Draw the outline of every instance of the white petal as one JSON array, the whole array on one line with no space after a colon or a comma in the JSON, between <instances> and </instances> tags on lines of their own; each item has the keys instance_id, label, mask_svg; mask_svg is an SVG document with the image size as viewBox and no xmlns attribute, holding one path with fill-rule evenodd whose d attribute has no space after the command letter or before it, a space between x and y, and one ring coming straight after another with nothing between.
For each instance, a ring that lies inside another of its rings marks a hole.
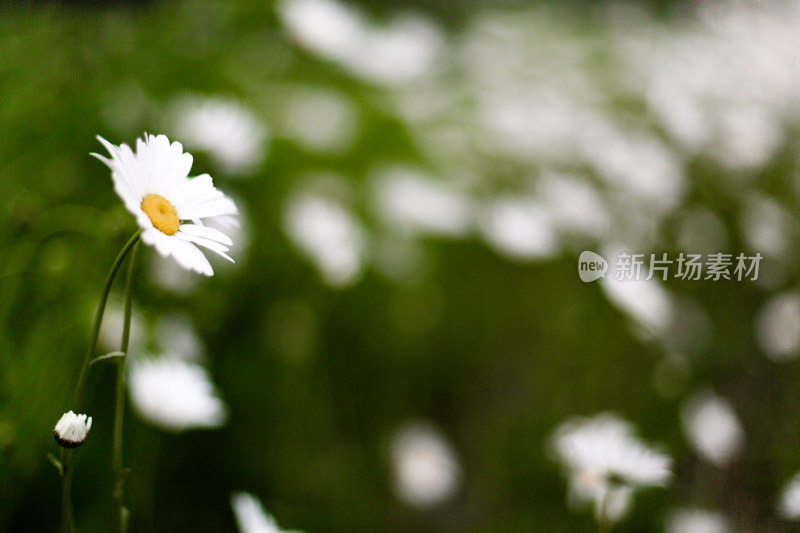
<instances>
[{"instance_id":1,"label":"white petal","mask_svg":"<svg viewBox=\"0 0 800 533\"><path fill-rule=\"evenodd\" d=\"M142 231L141 240L147 244L155 247L157 252L163 257L168 257L171 252L171 248L170 237L159 231L154 228L147 228Z\"/></svg>"},{"instance_id":2,"label":"white petal","mask_svg":"<svg viewBox=\"0 0 800 533\"><path fill-rule=\"evenodd\" d=\"M232 246L233 244L232 240L226 235L220 231L210 227L205 226L191 225L187 225L180 226L180 231L186 234L218 242L227 246Z\"/></svg>"},{"instance_id":3,"label":"white petal","mask_svg":"<svg viewBox=\"0 0 800 533\"><path fill-rule=\"evenodd\" d=\"M186 234L178 233L175 236L183 240L206 248L216 253L231 262L236 263L233 259L224 252L228 252L228 248L214 241Z\"/></svg>"},{"instance_id":4,"label":"white petal","mask_svg":"<svg viewBox=\"0 0 800 533\"><path fill-rule=\"evenodd\" d=\"M108 166L112 171L112 179L114 183L116 192L120 195L129 210L133 209L135 204L141 200L140 184L132 172L134 169L124 166L122 158L122 151L98 135L97 138L106 148L112 156L110 160L98 154L92 154Z\"/></svg>"},{"instance_id":5,"label":"white petal","mask_svg":"<svg viewBox=\"0 0 800 533\"><path fill-rule=\"evenodd\" d=\"M240 228L241 224L239 220L233 216L229 215L221 215L214 218L217 225L227 229L234 227L236 228Z\"/></svg>"},{"instance_id":6,"label":"white petal","mask_svg":"<svg viewBox=\"0 0 800 533\"><path fill-rule=\"evenodd\" d=\"M170 241L170 250L171 254L181 266L189 270L193 270L204 275L209 276L213 275L213 270L210 264L203 254L194 244L173 236L169 237Z\"/></svg>"},{"instance_id":7,"label":"white petal","mask_svg":"<svg viewBox=\"0 0 800 533\"><path fill-rule=\"evenodd\" d=\"M188 220L236 213L235 204L221 192L214 188L211 177L207 173L187 180L181 190L179 195L174 197L174 204L181 220Z\"/></svg>"}]
</instances>

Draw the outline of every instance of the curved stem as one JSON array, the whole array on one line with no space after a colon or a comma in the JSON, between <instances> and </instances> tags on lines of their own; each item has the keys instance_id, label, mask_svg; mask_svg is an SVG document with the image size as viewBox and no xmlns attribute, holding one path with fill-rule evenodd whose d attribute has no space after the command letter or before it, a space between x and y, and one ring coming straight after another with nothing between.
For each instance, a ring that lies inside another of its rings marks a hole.
<instances>
[{"instance_id":1,"label":"curved stem","mask_svg":"<svg viewBox=\"0 0 800 533\"><path fill-rule=\"evenodd\" d=\"M95 316L91 336L90 345L85 357L76 387L73 399L74 409L79 413L86 381L92 358L96 349L101 324L110 290L117 273L129 251L138 242L141 232L140 228L129 240L122 249L113 263L108 275ZM61 461L63 470L62 483L61 513L62 517L62 532L67 533L74 533L76 529L71 498L71 492L73 473L73 458L75 449L61 449Z\"/></svg>"},{"instance_id":2,"label":"curved stem","mask_svg":"<svg viewBox=\"0 0 800 533\"><path fill-rule=\"evenodd\" d=\"M112 451L112 466L115 478L114 497L117 502L117 511L116 515L117 529L120 533L124 532L126 528L126 519L124 515L123 498L124 493L123 489L124 479L127 472L122 469L122 441L125 393L124 376L130 337L130 330L132 306L132 283L137 247L134 246L129 263L126 278L126 282L124 306L124 319L120 351L127 356L117 359L116 394Z\"/></svg>"},{"instance_id":3,"label":"curved stem","mask_svg":"<svg viewBox=\"0 0 800 533\"><path fill-rule=\"evenodd\" d=\"M100 328L110 290L114 279L121 265L131 248L138 242L141 232L140 228L129 240L121 250L113 264L109 272L101 298L97 309L94 321L89 349L87 351L79 377L73 401L73 405L80 413L80 406L82 399L85 384L90 366L90 362L97 346Z\"/></svg>"}]
</instances>

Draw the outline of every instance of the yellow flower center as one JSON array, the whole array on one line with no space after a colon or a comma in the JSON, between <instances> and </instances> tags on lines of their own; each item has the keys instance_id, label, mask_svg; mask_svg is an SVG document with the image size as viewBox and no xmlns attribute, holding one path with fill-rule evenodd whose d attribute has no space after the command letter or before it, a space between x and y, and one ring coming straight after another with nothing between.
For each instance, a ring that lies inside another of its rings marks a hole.
<instances>
[{"instance_id":1,"label":"yellow flower center","mask_svg":"<svg viewBox=\"0 0 800 533\"><path fill-rule=\"evenodd\" d=\"M156 194L148 194L142 201L141 207L143 211L150 219L154 227L167 235L174 235L179 229L180 225L180 221L175 208L168 200L161 196Z\"/></svg>"}]
</instances>

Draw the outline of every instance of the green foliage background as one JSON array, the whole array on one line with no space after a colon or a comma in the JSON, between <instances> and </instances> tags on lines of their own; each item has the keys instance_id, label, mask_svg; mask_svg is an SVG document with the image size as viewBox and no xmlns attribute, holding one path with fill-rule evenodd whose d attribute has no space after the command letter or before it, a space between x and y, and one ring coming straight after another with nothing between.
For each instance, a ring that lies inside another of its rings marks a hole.
<instances>
[{"instance_id":1,"label":"green foliage background","mask_svg":"<svg viewBox=\"0 0 800 533\"><path fill-rule=\"evenodd\" d=\"M304 85L340 90L356 107L361 121L355 144L340 154L313 153L275 131L267 160L249 178L228 178L201 152L196 152L193 174L208 172L244 206L249 245L236 263L182 295L163 290L150 279L152 249L143 248L136 276L136 307L147 318L181 310L189 315L209 354L208 367L231 412L224 429L169 434L149 426L128 409L126 424L126 462L134 470L127 485L133 531L233 531L230 492L244 489L258 496L283 527L317 533L384 532L593 532L591 513L570 511L565 502L566 486L559 467L546 456L546 438L566 417L611 410L636 423L644 439L661 444L675 460L675 481L669 488L644 491L618 531L661 531L667 509L688 504L726 511L742 531L793 531L791 524L774 518L777 493L799 466L798 363L766 360L755 341L756 314L773 293L797 288L796 266L790 263L780 284L767 290L746 282L668 282L669 291L703 306L713 333L706 344L683 343L690 366L676 374L676 393L667 399L655 392L653 375L668 354L662 343L633 336L628 318L607 301L597 284L582 284L575 274L576 248L544 261L514 263L477 239L421 239L428 267L421 278L398 284L368 266L361 280L347 288L329 288L282 231L283 202L306 173L323 170L347 176L358 197L365 195L368 170L389 159L430 165L401 118L382 105L383 90L298 47L281 27L273 6L259 2L201 1L106 7L4 5L0 9L0 480L0 531L53 531L58 527L59 480L44 454L56 451L51 429L68 404L87 342L90 323L106 271L135 226L114 193L107 169L88 154L102 149L93 136L130 144L144 131L161 132L165 102L186 93L239 98L269 126L280 121L285 95ZM392 432L401 422L419 418L434 421L451 440L465 472L456 497L428 511L405 506L393 496L387 449ZM108 531L112 511L110 461L112 371L109 366L90 375L90 411L95 421L88 443L79 451L75 493L79 531ZM706 465L690 450L680 429L680 403L692 392L707 386L731 400L748 435L744 455L727 469ZM731 236L727 252L747 251L735 218L746 196L724 182L725 170L699 156L688 158L686 206L704 206L719 216ZM797 137L793 133L768 166L756 172L750 186L777 199L793 215L792 244L797 244ZM514 163L488 155L477 170L488 189L519 179ZM442 4L432 12L452 37L481 5L465 5L453 13ZM683 215L680 207L663 224L656 252L679 253L672 236ZM592 33L591 14L575 11L566 20ZM401 8L368 6L378 22ZM363 211L367 227L377 224Z\"/></svg>"}]
</instances>

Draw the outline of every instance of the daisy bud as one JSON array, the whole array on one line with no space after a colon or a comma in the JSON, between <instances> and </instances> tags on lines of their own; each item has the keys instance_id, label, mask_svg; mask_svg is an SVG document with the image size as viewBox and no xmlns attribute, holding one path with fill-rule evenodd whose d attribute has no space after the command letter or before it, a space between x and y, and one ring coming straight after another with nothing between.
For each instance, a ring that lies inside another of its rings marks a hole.
<instances>
[{"instance_id":1,"label":"daisy bud","mask_svg":"<svg viewBox=\"0 0 800 533\"><path fill-rule=\"evenodd\" d=\"M92 418L84 414L76 415L72 410L63 415L54 428L54 439L63 447L70 448L74 448L82 445L85 441L92 424Z\"/></svg>"}]
</instances>

